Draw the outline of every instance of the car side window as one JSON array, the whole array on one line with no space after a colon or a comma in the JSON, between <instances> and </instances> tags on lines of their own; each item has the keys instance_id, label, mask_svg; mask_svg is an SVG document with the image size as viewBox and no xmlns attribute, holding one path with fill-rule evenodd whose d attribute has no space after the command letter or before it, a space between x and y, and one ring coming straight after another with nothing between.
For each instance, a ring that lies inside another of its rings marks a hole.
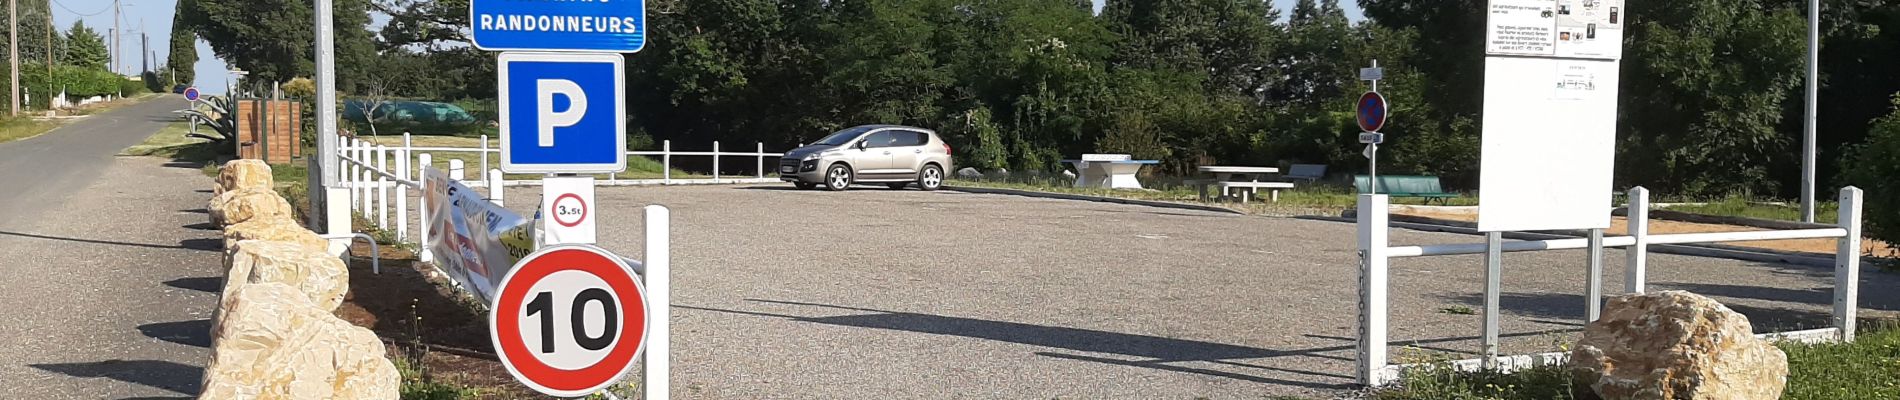
<instances>
[{"instance_id":1,"label":"car side window","mask_svg":"<svg viewBox=\"0 0 1900 400\"><path fill-rule=\"evenodd\" d=\"M911 131L902 131L897 134L899 139L895 145L901 147L912 147L925 145L928 141L928 137L923 132Z\"/></svg>"},{"instance_id":2,"label":"car side window","mask_svg":"<svg viewBox=\"0 0 1900 400\"><path fill-rule=\"evenodd\" d=\"M871 148L892 147L896 139L892 131L882 131L874 133L863 139L866 148Z\"/></svg>"}]
</instances>

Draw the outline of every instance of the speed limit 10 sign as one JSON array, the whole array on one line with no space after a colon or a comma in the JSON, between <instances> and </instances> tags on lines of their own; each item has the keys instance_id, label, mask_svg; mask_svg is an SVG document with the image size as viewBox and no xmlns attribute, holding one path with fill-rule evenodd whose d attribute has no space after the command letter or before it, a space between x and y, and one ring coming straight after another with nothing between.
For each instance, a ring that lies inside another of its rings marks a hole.
<instances>
[{"instance_id":1,"label":"speed limit 10 sign","mask_svg":"<svg viewBox=\"0 0 1900 400\"><path fill-rule=\"evenodd\" d=\"M588 245L561 245L544 248L521 259L500 281L489 317L491 337L498 357L516 379L536 391L553 396L574 397L590 395L621 379L644 349L648 327L644 288L623 259L601 248Z\"/></svg>"}]
</instances>

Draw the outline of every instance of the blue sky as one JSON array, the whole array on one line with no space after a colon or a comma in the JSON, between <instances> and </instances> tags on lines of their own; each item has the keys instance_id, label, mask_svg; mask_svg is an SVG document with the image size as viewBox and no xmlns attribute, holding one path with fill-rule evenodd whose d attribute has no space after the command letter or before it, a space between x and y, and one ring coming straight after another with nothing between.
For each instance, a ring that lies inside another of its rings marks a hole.
<instances>
[{"instance_id":1,"label":"blue sky","mask_svg":"<svg viewBox=\"0 0 1900 400\"><path fill-rule=\"evenodd\" d=\"M144 32L150 37L149 52L157 55L152 61L155 67L169 54L169 39L176 0L121 0L121 27L127 31L121 38L121 71L137 72L140 68L140 46L138 34L142 23ZM80 18L103 35L113 25L112 0L54 0L53 9L55 24L63 31ZM227 64L216 58L207 44L199 40L197 47L199 60L195 66L197 73L197 85L204 93L223 93L229 76ZM1354 22L1363 19L1356 0L1341 0L1340 3ZM1271 0L1284 14L1296 0ZM1098 11L1105 0L1094 0Z\"/></svg>"}]
</instances>

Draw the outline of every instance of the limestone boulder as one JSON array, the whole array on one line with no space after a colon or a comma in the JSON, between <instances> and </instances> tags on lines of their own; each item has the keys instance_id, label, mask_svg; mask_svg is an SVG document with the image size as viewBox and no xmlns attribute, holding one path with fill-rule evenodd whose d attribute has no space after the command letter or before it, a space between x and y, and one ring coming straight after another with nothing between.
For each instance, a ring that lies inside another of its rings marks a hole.
<instances>
[{"instance_id":1,"label":"limestone boulder","mask_svg":"<svg viewBox=\"0 0 1900 400\"><path fill-rule=\"evenodd\" d=\"M1746 317L1709 298L1684 291L1665 291L1638 295L1624 295L1610 298L1599 320L1588 324L1581 340L1571 354L1570 371L1578 379L1580 391L1587 390L1606 400L1641 399L1693 399L1770 400L1779 398L1786 384L1788 369L1786 355L1766 340L1756 338Z\"/></svg>"},{"instance_id":2,"label":"limestone boulder","mask_svg":"<svg viewBox=\"0 0 1900 400\"><path fill-rule=\"evenodd\" d=\"M254 189L272 189L274 184L270 165L260 160L241 159L229 161L220 168L213 191L214 196L227 191L232 191L249 188Z\"/></svg>"},{"instance_id":3,"label":"limestone boulder","mask_svg":"<svg viewBox=\"0 0 1900 400\"><path fill-rule=\"evenodd\" d=\"M233 249L238 242L246 240L267 240L294 243L316 252L328 252L329 241L303 227L288 217L265 217L256 218L237 224L226 226L223 231L224 247L228 251Z\"/></svg>"},{"instance_id":4,"label":"limestone boulder","mask_svg":"<svg viewBox=\"0 0 1900 400\"><path fill-rule=\"evenodd\" d=\"M348 268L339 257L315 251L297 243L263 240L244 240L236 243L227 259L227 274L223 293L231 293L238 285L268 283L283 283L299 289L314 306L326 311L333 311L341 304L348 289Z\"/></svg>"},{"instance_id":5,"label":"limestone boulder","mask_svg":"<svg viewBox=\"0 0 1900 400\"><path fill-rule=\"evenodd\" d=\"M237 190L227 191L213 197L207 206L207 210L213 224L223 226L245 222L255 218L293 218L292 208L287 201L270 189L241 188Z\"/></svg>"},{"instance_id":6,"label":"limestone boulder","mask_svg":"<svg viewBox=\"0 0 1900 400\"><path fill-rule=\"evenodd\" d=\"M384 345L370 330L353 325L309 303L296 288L280 283L263 283L238 286L220 302L223 318L212 329L213 358L205 369L200 399L398 399L401 377L386 355Z\"/></svg>"}]
</instances>

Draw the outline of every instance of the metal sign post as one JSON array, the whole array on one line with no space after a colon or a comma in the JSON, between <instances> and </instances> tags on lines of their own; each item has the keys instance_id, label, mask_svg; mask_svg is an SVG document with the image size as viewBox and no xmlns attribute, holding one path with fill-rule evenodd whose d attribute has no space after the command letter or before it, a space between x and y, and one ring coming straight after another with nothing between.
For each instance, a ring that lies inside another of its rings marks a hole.
<instances>
[{"instance_id":1,"label":"metal sign post","mask_svg":"<svg viewBox=\"0 0 1900 400\"><path fill-rule=\"evenodd\" d=\"M1363 153L1369 159L1368 194L1376 194L1378 190L1376 169L1378 145L1383 142L1384 136L1380 131L1385 125L1389 110L1389 105L1383 95L1378 92L1378 83L1383 77L1383 69L1378 67L1377 60L1373 60L1370 68L1360 69L1360 79L1370 82L1371 90L1363 95L1357 103L1357 122L1364 132L1359 137L1360 142L1368 145Z\"/></svg>"}]
</instances>

